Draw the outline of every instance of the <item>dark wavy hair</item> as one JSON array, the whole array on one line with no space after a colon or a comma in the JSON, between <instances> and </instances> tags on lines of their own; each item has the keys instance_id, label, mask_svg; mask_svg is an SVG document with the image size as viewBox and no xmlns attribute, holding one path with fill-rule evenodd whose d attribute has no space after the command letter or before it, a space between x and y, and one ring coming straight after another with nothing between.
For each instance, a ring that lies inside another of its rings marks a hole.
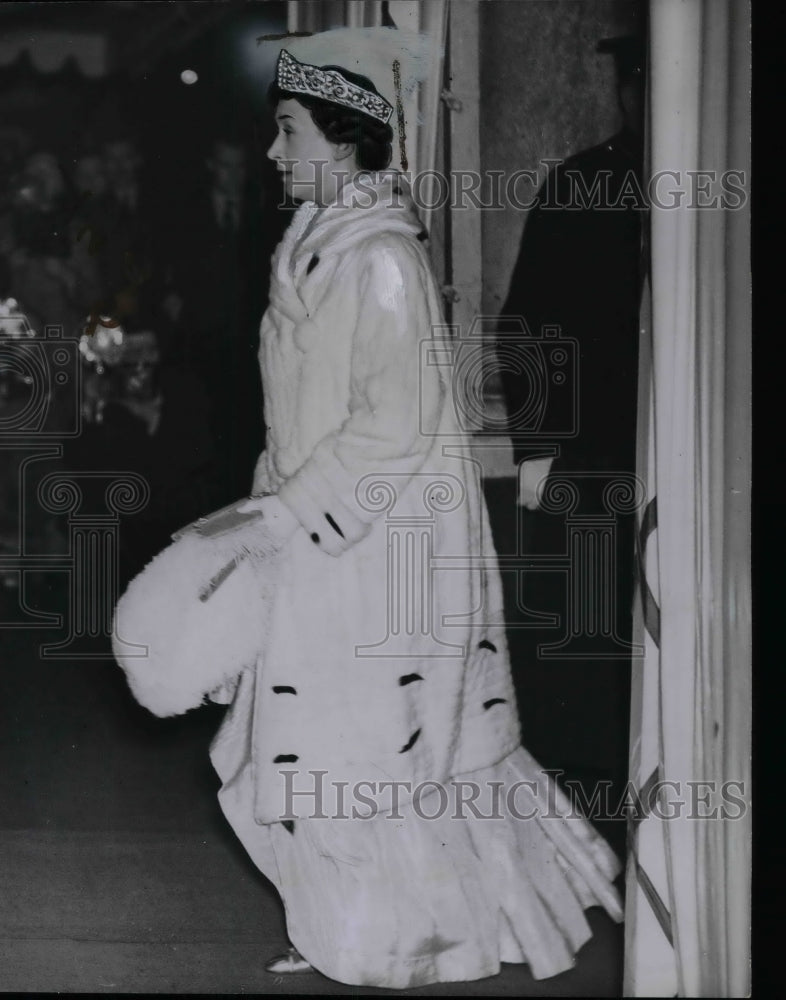
<instances>
[{"instance_id":1,"label":"dark wavy hair","mask_svg":"<svg viewBox=\"0 0 786 1000\"><path fill-rule=\"evenodd\" d=\"M387 168L392 158L393 131L390 125L361 112L318 98L281 89L274 80L268 91L268 100L273 107L283 100L295 100L309 111L313 121L328 141L335 144L350 143L355 145L358 165L362 170L377 171ZM328 65L320 68L326 71L336 71L349 82L375 94L379 93L370 79L337 66Z\"/></svg>"}]
</instances>

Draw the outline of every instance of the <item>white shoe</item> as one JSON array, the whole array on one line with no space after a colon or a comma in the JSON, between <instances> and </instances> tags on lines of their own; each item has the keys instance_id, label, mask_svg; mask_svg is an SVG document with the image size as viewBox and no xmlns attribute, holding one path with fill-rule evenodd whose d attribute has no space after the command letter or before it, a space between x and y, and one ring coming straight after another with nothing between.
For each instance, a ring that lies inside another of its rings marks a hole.
<instances>
[{"instance_id":1,"label":"white shoe","mask_svg":"<svg viewBox=\"0 0 786 1000\"><path fill-rule=\"evenodd\" d=\"M274 957L266 963L265 968L267 972L280 975L309 973L314 971L313 967L306 961L294 947L290 946L285 953Z\"/></svg>"}]
</instances>

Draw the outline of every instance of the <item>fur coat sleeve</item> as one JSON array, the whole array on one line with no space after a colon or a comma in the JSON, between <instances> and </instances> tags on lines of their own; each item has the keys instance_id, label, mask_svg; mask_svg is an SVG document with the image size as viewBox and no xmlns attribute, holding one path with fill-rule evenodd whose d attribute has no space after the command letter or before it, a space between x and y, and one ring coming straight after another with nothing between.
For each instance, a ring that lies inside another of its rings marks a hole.
<instances>
[{"instance_id":1,"label":"fur coat sleeve","mask_svg":"<svg viewBox=\"0 0 786 1000\"><path fill-rule=\"evenodd\" d=\"M400 483L421 468L432 446L444 399L444 386L436 369L423 370L419 343L430 335L434 303L431 279L416 251L402 237L388 236L366 241L340 269L347 276L357 273L348 296L347 280L337 280L314 320L322 337L332 332L324 327L349 299L356 303L350 349L348 412L340 426L323 437L297 472L281 485L279 494L318 544L332 554L339 554L367 535L376 513L357 498L358 484L375 472L394 477ZM317 400L305 400L305 405L317 405Z\"/></svg>"}]
</instances>

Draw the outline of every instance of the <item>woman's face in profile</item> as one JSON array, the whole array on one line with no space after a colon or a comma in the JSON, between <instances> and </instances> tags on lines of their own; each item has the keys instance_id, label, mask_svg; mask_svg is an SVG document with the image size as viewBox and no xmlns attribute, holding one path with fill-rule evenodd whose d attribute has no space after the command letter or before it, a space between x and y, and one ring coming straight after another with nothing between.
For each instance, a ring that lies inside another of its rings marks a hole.
<instances>
[{"instance_id":1,"label":"woman's face in profile","mask_svg":"<svg viewBox=\"0 0 786 1000\"><path fill-rule=\"evenodd\" d=\"M309 111L294 99L286 99L277 104L275 119L278 130L276 138L266 154L274 162L283 179L286 192L293 198L300 201L314 201L320 204L327 204L334 200L338 191L351 172L352 159L340 153L339 148L327 140L313 120Z\"/></svg>"}]
</instances>

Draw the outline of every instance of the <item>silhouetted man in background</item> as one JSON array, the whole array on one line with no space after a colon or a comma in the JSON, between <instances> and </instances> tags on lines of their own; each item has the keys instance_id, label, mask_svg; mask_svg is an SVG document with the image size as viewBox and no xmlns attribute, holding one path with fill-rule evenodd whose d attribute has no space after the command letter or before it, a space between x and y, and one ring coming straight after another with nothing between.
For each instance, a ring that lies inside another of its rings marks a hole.
<instances>
[{"instance_id":1,"label":"silhouetted man in background","mask_svg":"<svg viewBox=\"0 0 786 1000\"><path fill-rule=\"evenodd\" d=\"M607 140L573 156L552 170L539 192L537 204L529 212L503 315L523 317L533 337L545 326L559 327L563 337L578 341L576 379L578 386L577 409L572 413L568 393L551 393L546 402L548 428L567 431L575 425L575 437L538 440L537 444L555 445L556 457L533 457L532 441L516 440L515 417L511 426L519 472L519 503L522 507L522 535L530 553L544 555L566 552L566 516L537 509L548 475L572 476L581 500L575 514L604 515L603 490L611 474L635 472L637 375L643 205L642 188L643 39L628 36L600 41L597 51L614 55L622 128ZM561 639L557 629L539 629L526 639L529 686L535 692L526 724L535 740L553 746L556 732L560 749L542 754L558 763L610 775L621 788L626 774L630 659L544 659L535 647ZM616 515L616 594L580 593L579 601L608 600L618 638L630 641L633 586L633 517ZM525 586L525 602L533 610L558 613L564 626L569 607L569 587L579 582L554 573L529 572ZM530 382L509 372L504 376L509 415L527 409Z\"/></svg>"}]
</instances>

